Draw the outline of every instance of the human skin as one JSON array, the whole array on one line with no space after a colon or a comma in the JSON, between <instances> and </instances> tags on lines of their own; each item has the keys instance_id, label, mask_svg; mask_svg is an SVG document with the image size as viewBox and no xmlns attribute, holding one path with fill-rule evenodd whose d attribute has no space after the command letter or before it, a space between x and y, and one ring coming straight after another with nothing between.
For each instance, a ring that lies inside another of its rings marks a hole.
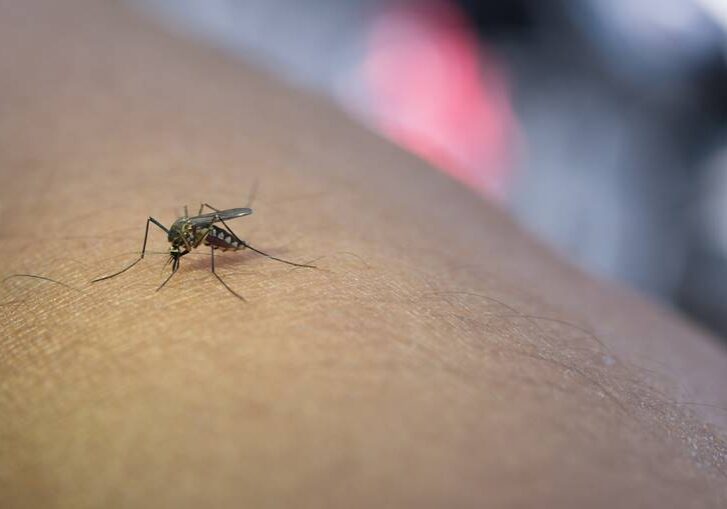
<instances>
[{"instance_id":1,"label":"human skin","mask_svg":"<svg viewBox=\"0 0 727 509\"><path fill-rule=\"evenodd\" d=\"M590 279L520 232L507 215L424 164L357 126L324 100L286 87L252 68L164 31L115 2L0 1L0 276L39 274L69 286L22 276L6 278L0 289L0 507L726 507L727 354L720 344L673 314L623 289ZM161 292L155 290L165 277L166 236L152 225L148 257L121 276L93 284L90 279L117 271L136 258L149 214L169 226L186 203L193 211L202 200L222 208L242 206L255 179L260 185L252 214L229 225L254 246L299 263L314 260L317 269L291 268L248 252L225 253L216 260L221 276L247 300L237 300L210 274L208 252L202 247L182 260L180 271Z\"/></svg>"}]
</instances>

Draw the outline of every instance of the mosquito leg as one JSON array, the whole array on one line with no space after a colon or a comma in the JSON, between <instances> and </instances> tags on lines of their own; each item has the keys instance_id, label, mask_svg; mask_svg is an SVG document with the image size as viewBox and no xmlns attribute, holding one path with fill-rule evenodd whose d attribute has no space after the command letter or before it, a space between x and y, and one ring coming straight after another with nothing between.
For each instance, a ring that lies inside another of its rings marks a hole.
<instances>
[{"instance_id":1,"label":"mosquito leg","mask_svg":"<svg viewBox=\"0 0 727 509\"><path fill-rule=\"evenodd\" d=\"M156 291L157 291L161 290L174 275L177 271L179 266L179 263L177 259L175 259L173 265L171 274L167 277L163 283L158 287Z\"/></svg>"},{"instance_id":2,"label":"mosquito leg","mask_svg":"<svg viewBox=\"0 0 727 509\"><path fill-rule=\"evenodd\" d=\"M200 206L200 215L202 212L204 207L206 207L215 212L220 212L220 210L214 207L213 207L207 203L202 203Z\"/></svg>"},{"instance_id":3,"label":"mosquito leg","mask_svg":"<svg viewBox=\"0 0 727 509\"><path fill-rule=\"evenodd\" d=\"M276 261L293 266L297 267L306 268L311 268L316 269L317 267L315 265L298 263L276 257L255 248L245 241L241 241L244 246L249 249L263 256Z\"/></svg>"},{"instance_id":4,"label":"mosquito leg","mask_svg":"<svg viewBox=\"0 0 727 509\"><path fill-rule=\"evenodd\" d=\"M165 280L157 289L156 291L161 290L168 282L172 278L179 268L180 262L181 257L189 253L189 250L185 250L178 255L172 255L170 259L171 259L172 263L172 272Z\"/></svg>"},{"instance_id":5,"label":"mosquito leg","mask_svg":"<svg viewBox=\"0 0 727 509\"><path fill-rule=\"evenodd\" d=\"M215 269L215 258L214 254L215 250L214 246L211 246L211 271L224 287L231 293L243 301L246 301L246 299L233 290L220 276Z\"/></svg>"},{"instance_id":6,"label":"mosquito leg","mask_svg":"<svg viewBox=\"0 0 727 509\"><path fill-rule=\"evenodd\" d=\"M225 228L232 236L236 240L242 245L247 248L261 255L273 260L290 265L298 267L311 268L317 268L316 266L308 264L302 264L282 259L271 255L255 248L245 241L239 238L231 229L224 220L223 220L217 215L217 219L222 223Z\"/></svg>"},{"instance_id":7,"label":"mosquito leg","mask_svg":"<svg viewBox=\"0 0 727 509\"><path fill-rule=\"evenodd\" d=\"M187 218L189 217L188 211L188 207L185 203L184 208L184 217Z\"/></svg>"},{"instance_id":8,"label":"mosquito leg","mask_svg":"<svg viewBox=\"0 0 727 509\"><path fill-rule=\"evenodd\" d=\"M149 217L146 223L144 239L140 257L132 263L123 269L113 274L97 278L91 281L93 283L111 278L121 274L132 268L135 265L144 258L145 255L150 223L154 224L168 234L169 230L158 221L152 217Z\"/></svg>"}]
</instances>

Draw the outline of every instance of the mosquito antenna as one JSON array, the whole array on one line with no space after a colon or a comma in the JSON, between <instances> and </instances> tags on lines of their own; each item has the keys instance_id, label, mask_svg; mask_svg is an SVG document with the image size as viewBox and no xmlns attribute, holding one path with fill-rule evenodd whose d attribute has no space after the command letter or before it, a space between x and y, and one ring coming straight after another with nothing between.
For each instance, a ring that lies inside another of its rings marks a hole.
<instances>
[{"instance_id":1,"label":"mosquito antenna","mask_svg":"<svg viewBox=\"0 0 727 509\"><path fill-rule=\"evenodd\" d=\"M245 241L241 241L242 245L259 254L273 260L290 265L298 267L311 268L317 268L316 266L308 264L303 264L290 261L279 258L257 249L253 247Z\"/></svg>"},{"instance_id":2,"label":"mosquito antenna","mask_svg":"<svg viewBox=\"0 0 727 509\"><path fill-rule=\"evenodd\" d=\"M13 274L6 277L2 281L3 283L8 280L12 278L19 277L25 277L37 279L46 281L51 282L70 289L81 292L80 290L69 285L51 278L39 275L31 274L19 273L21 274Z\"/></svg>"}]
</instances>

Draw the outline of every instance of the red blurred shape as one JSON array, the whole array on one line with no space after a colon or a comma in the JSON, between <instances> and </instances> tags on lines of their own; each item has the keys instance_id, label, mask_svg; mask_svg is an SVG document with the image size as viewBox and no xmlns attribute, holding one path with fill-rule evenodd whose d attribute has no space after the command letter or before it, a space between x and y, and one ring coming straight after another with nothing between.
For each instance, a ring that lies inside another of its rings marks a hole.
<instances>
[{"instance_id":1,"label":"red blurred shape","mask_svg":"<svg viewBox=\"0 0 727 509\"><path fill-rule=\"evenodd\" d=\"M510 170L514 122L503 73L495 58L487 53L462 13L453 4L438 2L417 2L396 5L386 10L375 22L370 34L363 75L373 109L374 122L384 135L460 180L493 198L503 199Z\"/></svg>"}]
</instances>

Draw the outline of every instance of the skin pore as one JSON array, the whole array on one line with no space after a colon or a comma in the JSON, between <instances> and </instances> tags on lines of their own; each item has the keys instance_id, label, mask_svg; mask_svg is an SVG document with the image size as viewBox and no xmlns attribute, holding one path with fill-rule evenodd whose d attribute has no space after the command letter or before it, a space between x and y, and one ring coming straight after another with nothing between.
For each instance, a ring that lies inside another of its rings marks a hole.
<instances>
[{"instance_id":1,"label":"skin pore","mask_svg":"<svg viewBox=\"0 0 727 509\"><path fill-rule=\"evenodd\" d=\"M0 286L0 507L724 507L727 502L727 354L721 345L675 315L620 288L593 280L561 261L517 228L507 215L422 163L356 125L323 99L286 87L257 70L161 29L116 2L0 1L0 276L36 274L68 285L30 277L10 277ZM209 253L203 246L181 259L180 270L161 292L154 291L168 274L168 244L162 231L151 226L147 257L123 275L91 285L90 280L120 270L138 256L148 215L169 227L186 204L194 211L202 201L219 208L242 207L256 178L261 185L251 215L228 223L241 238L275 256L319 267L311 269L286 266L248 251L221 253L214 260L221 277L247 300L236 299L211 275Z\"/></svg>"}]
</instances>

